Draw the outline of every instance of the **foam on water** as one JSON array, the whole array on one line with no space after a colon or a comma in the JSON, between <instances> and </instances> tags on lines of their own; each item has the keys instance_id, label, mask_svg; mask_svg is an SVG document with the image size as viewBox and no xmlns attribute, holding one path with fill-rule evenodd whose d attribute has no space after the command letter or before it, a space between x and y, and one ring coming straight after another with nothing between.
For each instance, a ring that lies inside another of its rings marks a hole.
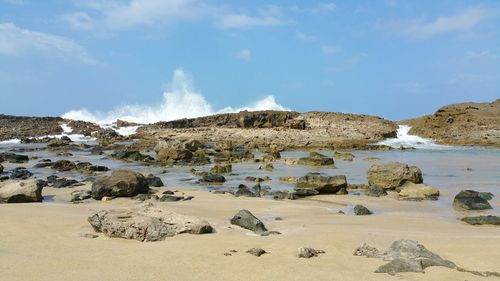
<instances>
[{"instance_id":1,"label":"foam on water","mask_svg":"<svg viewBox=\"0 0 500 281\"><path fill-rule=\"evenodd\" d=\"M447 149L452 147L450 146L436 144L432 139L424 138L414 135L409 134L411 127L407 125L400 125L397 131L397 138L390 138L383 141L376 143L380 145L385 145L393 147L402 147L400 146L409 147L413 147L419 149Z\"/></svg>"},{"instance_id":2,"label":"foam on water","mask_svg":"<svg viewBox=\"0 0 500 281\"><path fill-rule=\"evenodd\" d=\"M180 69L175 70L168 90L163 95L163 101L157 105L126 105L118 107L108 112L93 112L86 109L72 110L62 115L62 117L68 119L88 121L102 125L107 124L111 124L118 119L134 123L145 124L154 123L160 121L168 121L185 118L192 118L211 115L221 113L227 113L238 112L244 110L252 111L265 110L272 110L289 111L290 109L283 106L277 102L273 96L268 96L249 105L240 107L227 107L217 110L213 109L212 105L206 101L205 97L194 89L192 77Z\"/></svg>"}]
</instances>

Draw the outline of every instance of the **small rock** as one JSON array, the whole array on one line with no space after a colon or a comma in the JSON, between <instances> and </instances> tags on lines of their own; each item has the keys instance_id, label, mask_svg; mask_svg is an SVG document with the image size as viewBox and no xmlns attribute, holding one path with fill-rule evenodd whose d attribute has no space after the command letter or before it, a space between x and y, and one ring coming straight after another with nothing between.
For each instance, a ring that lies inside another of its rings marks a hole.
<instances>
[{"instance_id":1,"label":"small rock","mask_svg":"<svg viewBox=\"0 0 500 281\"><path fill-rule=\"evenodd\" d=\"M216 174L208 174L210 175L206 175L199 181L206 183L224 183L226 180L224 176Z\"/></svg>"},{"instance_id":2,"label":"small rock","mask_svg":"<svg viewBox=\"0 0 500 281\"><path fill-rule=\"evenodd\" d=\"M98 238L99 236L95 234L88 233L84 233L79 235L84 238L92 238L90 239Z\"/></svg>"},{"instance_id":3,"label":"small rock","mask_svg":"<svg viewBox=\"0 0 500 281\"><path fill-rule=\"evenodd\" d=\"M359 205L359 204L354 207L354 214L357 215L371 215L372 213L369 209L362 205Z\"/></svg>"},{"instance_id":4,"label":"small rock","mask_svg":"<svg viewBox=\"0 0 500 281\"><path fill-rule=\"evenodd\" d=\"M262 255L267 253L266 251L260 248L253 248L245 252L255 256L260 257Z\"/></svg>"},{"instance_id":5,"label":"small rock","mask_svg":"<svg viewBox=\"0 0 500 281\"><path fill-rule=\"evenodd\" d=\"M253 215L250 211L243 209L238 212L231 220L231 224L239 226L252 231L256 233L257 234L262 234L268 231L263 222Z\"/></svg>"},{"instance_id":6,"label":"small rock","mask_svg":"<svg viewBox=\"0 0 500 281\"><path fill-rule=\"evenodd\" d=\"M76 202L80 202L84 200L92 198L91 197L91 191L87 190L77 190L72 192L71 193L71 197L72 197L70 201L75 203Z\"/></svg>"},{"instance_id":7,"label":"small rock","mask_svg":"<svg viewBox=\"0 0 500 281\"><path fill-rule=\"evenodd\" d=\"M325 251L311 248L307 248L303 247L302 248L298 248L298 257L301 258L309 258L318 256L318 254L322 254L326 252Z\"/></svg>"},{"instance_id":8,"label":"small rock","mask_svg":"<svg viewBox=\"0 0 500 281\"><path fill-rule=\"evenodd\" d=\"M387 194L386 190L382 187L376 186L369 186L365 193L365 195L372 197L375 197L386 196Z\"/></svg>"},{"instance_id":9,"label":"small rock","mask_svg":"<svg viewBox=\"0 0 500 281\"><path fill-rule=\"evenodd\" d=\"M484 216L466 217L462 218L461 220L469 224L474 225L499 225L500 227L500 217L491 215L486 215L488 216Z\"/></svg>"},{"instance_id":10,"label":"small rock","mask_svg":"<svg viewBox=\"0 0 500 281\"><path fill-rule=\"evenodd\" d=\"M469 210L481 210L492 209L492 207L487 200L491 200L493 198L493 194L486 192L479 192L472 190L463 190L454 197L453 206L458 209Z\"/></svg>"}]
</instances>

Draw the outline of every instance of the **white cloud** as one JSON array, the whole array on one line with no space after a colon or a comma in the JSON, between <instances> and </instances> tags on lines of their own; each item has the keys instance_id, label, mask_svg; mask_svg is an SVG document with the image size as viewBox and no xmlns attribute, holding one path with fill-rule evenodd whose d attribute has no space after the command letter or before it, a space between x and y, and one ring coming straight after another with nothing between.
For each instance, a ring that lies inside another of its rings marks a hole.
<instances>
[{"instance_id":1,"label":"white cloud","mask_svg":"<svg viewBox=\"0 0 500 281\"><path fill-rule=\"evenodd\" d=\"M315 41L316 39L316 37L315 36L306 34L302 32L299 31L295 33L295 37L300 40L305 41Z\"/></svg>"},{"instance_id":2,"label":"white cloud","mask_svg":"<svg viewBox=\"0 0 500 281\"><path fill-rule=\"evenodd\" d=\"M450 16L443 16L430 21L422 19L386 22L382 24L382 26L406 36L417 39L428 39L438 35L451 32L466 31L470 30L480 23L482 21L490 16L487 10L480 8L470 8Z\"/></svg>"},{"instance_id":3,"label":"white cloud","mask_svg":"<svg viewBox=\"0 0 500 281\"><path fill-rule=\"evenodd\" d=\"M23 29L11 23L0 23L0 54L18 56L35 54L52 57L58 57L66 59L75 59L86 64L95 64L97 63L87 52L85 48L74 41L70 39L63 37L50 34Z\"/></svg>"},{"instance_id":4,"label":"white cloud","mask_svg":"<svg viewBox=\"0 0 500 281\"><path fill-rule=\"evenodd\" d=\"M321 46L321 51L326 55L331 55L337 53L341 51L341 48L337 46L328 45L325 45Z\"/></svg>"},{"instance_id":5,"label":"white cloud","mask_svg":"<svg viewBox=\"0 0 500 281\"><path fill-rule=\"evenodd\" d=\"M313 14L311 15L320 14L326 14L335 11L337 7L335 3L331 2L324 2L315 5L306 7L302 6L302 7L297 5L291 6L289 9L293 12L299 14Z\"/></svg>"},{"instance_id":6,"label":"white cloud","mask_svg":"<svg viewBox=\"0 0 500 281\"><path fill-rule=\"evenodd\" d=\"M80 2L80 6L91 11L99 16L94 17L90 17L88 13L82 12L75 12L62 16L73 28L87 30L97 28L104 28L114 30L128 29L140 25L173 24L179 21L186 21L198 19L202 16L206 7L197 0L140 0L122 1L110 0L106 1L98 0Z\"/></svg>"},{"instance_id":7,"label":"white cloud","mask_svg":"<svg viewBox=\"0 0 500 281\"><path fill-rule=\"evenodd\" d=\"M251 51L248 49L242 49L235 54L236 58L237 58L241 60L250 61L251 59Z\"/></svg>"}]
</instances>

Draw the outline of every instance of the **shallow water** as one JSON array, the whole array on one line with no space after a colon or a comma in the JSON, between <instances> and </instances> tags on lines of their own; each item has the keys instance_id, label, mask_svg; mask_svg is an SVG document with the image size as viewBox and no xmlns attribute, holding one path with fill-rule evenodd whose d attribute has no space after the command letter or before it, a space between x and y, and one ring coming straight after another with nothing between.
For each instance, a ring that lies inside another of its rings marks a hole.
<instances>
[{"instance_id":1,"label":"shallow water","mask_svg":"<svg viewBox=\"0 0 500 281\"><path fill-rule=\"evenodd\" d=\"M57 172L47 168L35 169L31 167L42 159L48 158L54 161L65 159L73 161L84 161L106 166L113 170L122 168L151 173L160 177L167 188L199 188L205 190L221 189L225 190L236 189L239 184L254 185L254 183L245 181L245 176L262 177L268 176L272 180L261 183L262 187L269 186L273 190L292 190L295 184L279 181L280 176L290 176L299 177L311 172L318 172L325 175L346 175L348 182L353 183L366 183L366 171L372 164L391 161L397 161L418 166L422 170L425 184L436 187L442 192L438 201L413 203L409 201L407 205L416 207L431 206L437 208L440 216L453 217L456 213L451 207L452 201L455 194L464 189L492 192L495 196L490 202L495 209L483 213L500 215L500 150L496 149L474 148L422 149L412 150L372 151L354 151L354 161L335 160L335 167L314 167L298 165L288 165L283 162L285 158L296 158L309 155L304 151L287 151L281 153L282 159L273 163L274 167L273 172L258 168L264 164L252 162L233 163L233 173L225 176L227 180L223 185L207 185L198 183L199 177L193 175L190 171L192 167L177 166L173 167L157 167L119 161L108 158L112 151L105 151L105 155L91 155L90 150L80 150L68 151L74 155L70 157L58 156L56 152L38 149L45 147L41 144L2 144L0 148L1 152L23 149L27 151L17 153L39 158L33 159L28 163L18 164L3 163L6 171L18 166L24 166L34 173L33 177L45 179L49 175L56 174L60 177L66 177L84 180L87 176L74 171L66 172ZM194 167L199 171L208 171L214 164ZM331 156L334 151L322 150L321 153ZM365 159L374 157L381 159L374 162ZM262 153L257 153L256 158L262 157ZM383 211L383 206L378 209Z\"/></svg>"}]
</instances>

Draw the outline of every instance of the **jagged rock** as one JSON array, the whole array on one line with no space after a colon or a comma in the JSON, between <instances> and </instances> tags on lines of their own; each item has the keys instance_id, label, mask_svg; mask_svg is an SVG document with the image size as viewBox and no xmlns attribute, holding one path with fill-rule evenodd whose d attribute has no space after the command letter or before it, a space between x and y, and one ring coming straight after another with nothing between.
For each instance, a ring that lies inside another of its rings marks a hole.
<instances>
[{"instance_id":1,"label":"jagged rock","mask_svg":"<svg viewBox=\"0 0 500 281\"><path fill-rule=\"evenodd\" d=\"M304 197L317 195L320 194L318 190L309 188L296 188L295 187L294 192L290 193L289 199L295 199L300 197Z\"/></svg>"},{"instance_id":2,"label":"jagged rock","mask_svg":"<svg viewBox=\"0 0 500 281\"><path fill-rule=\"evenodd\" d=\"M119 209L103 211L99 211L91 215L88 220L96 232L101 232L110 237L116 237L128 239L133 239L141 241L160 241L172 236L184 233L199 234L213 233L215 230L207 221L192 217L186 216L169 211L167 211L148 205L135 210Z\"/></svg>"},{"instance_id":3,"label":"jagged rock","mask_svg":"<svg viewBox=\"0 0 500 281\"><path fill-rule=\"evenodd\" d=\"M242 210L241 210L230 220L231 224L239 226L252 231L257 234L261 234L261 235L267 232L268 231L263 222L253 215L250 211L244 209Z\"/></svg>"},{"instance_id":4,"label":"jagged rock","mask_svg":"<svg viewBox=\"0 0 500 281\"><path fill-rule=\"evenodd\" d=\"M298 257L301 258L306 258L317 257L319 253L320 254L326 253L324 252L326 251L311 248L301 247L303 248L298 248Z\"/></svg>"},{"instance_id":5,"label":"jagged rock","mask_svg":"<svg viewBox=\"0 0 500 281\"><path fill-rule=\"evenodd\" d=\"M67 146L71 144L71 139L67 138L69 137L64 138L65 137L58 139L56 138L51 140L47 143L47 147L50 149L53 149Z\"/></svg>"},{"instance_id":6,"label":"jagged rock","mask_svg":"<svg viewBox=\"0 0 500 281\"><path fill-rule=\"evenodd\" d=\"M376 197L386 196L387 194L386 190L382 187L376 186L369 186L365 193L367 196Z\"/></svg>"},{"instance_id":7,"label":"jagged rock","mask_svg":"<svg viewBox=\"0 0 500 281\"><path fill-rule=\"evenodd\" d=\"M38 202L42 202L42 192L43 186L39 185L36 181L32 180L25 181L8 181L0 185L0 203L17 203Z\"/></svg>"},{"instance_id":8,"label":"jagged rock","mask_svg":"<svg viewBox=\"0 0 500 281\"><path fill-rule=\"evenodd\" d=\"M423 199L437 200L440 194L439 190L433 187L422 185L424 184L415 184L410 182L406 182L403 186L398 188L400 193L398 193L400 197L406 200L425 200Z\"/></svg>"},{"instance_id":9,"label":"jagged rock","mask_svg":"<svg viewBox=\"0 0 500 281\"><path fill-rule=\"evenodd\" d=\"M92 185L92 198L99 200L104 196L109 197L132 197L138 194L144 193L148 193L149 189L148 181L146 179L142 174L127 170L117 170L112 172L111 176L104 176L97 179Z\"/></svg>"},{"instance_id":10,"label":"jagged rock","mask_svg":"<svg viewBox=\"0 0 500 281\"><path fill-rule=\"evenodd\" d=\"M203 143L198 140L190 140L184 143L184 148L192 152L194 152L198 150L202 149L206 146Z\"/></svg>"},{"instance_id":11,"label":"jagged rock","mask_svg":"<svg viewBox=\"0 0 500 281\"><path fill-rule=\"evenodd\" d=\"M471 210L481 210L492 209L492 207L487 200L491 200L493 198L493 194L486 192L479 192L472 190L463 190L454 197L453 206L458 209Z\"/></svg>"},{"instance_id":12,"label":"jagged rock","mask_svg":"<svg viewBox=\"0 0 500 281\"><path fill-rule=\"evenodd\" d=\"M206 183L224 183L226 180L224 176L215 174L209 174L204 176L203 176L201 180L199 181Z\"/></svg>"},{"instance_id":13,"label":"jagged rock","mask_svg":"<svg viewBox=\"0 0 500 281\"><path fill-rule=\"evenodd\" d=\"M84 200L92 198L91 197L91 191L89 190L77 190L72 192L71 193L71 200L69 201L76 203L80 202Z\"/></svg>"},{"instance_id":14,"label":"jagged rock","mask_svg":"<svg viewBox=\"0 0 500 281\"><path fill-rule=\"evenodd\" d=\"M68 160L61 160L54 162L51 166L51 168L56 170L60 172L73 170L76 169L76 164Z\"/></svg>"},{"instance_id":15,"label":"jagged rock","mask_svg":"<svg viewBox=\"0 0 500 281\"><path fill-rule=\"evenodd\" d=\"M500 227L500 217L491 215L486 215L488 216L484 216L466 217L462 218L461 220L469 224L474 225L499 225Z\"/></svg>"},{"instance_id":16,"label":"jagged rock","mask_svg":"<svg viewBox=\"0 0 500 281\"><path fill-rule=\"evenodd\" d=\"M10 179L25 180L32 176L34 174L30 172L30 171L23 167L17 167L11 171L10 178Z\"/></svg>"},{"instance_id":17,"label":"jagged rock","mask_svg":"<svg viewBox=\"0 0 500 281\"><path fill-rule=\"evenodd\" d=\"M262 255L267 253L266 251L260 248L253 248L245 252L255 256L260 257Z\"/></svg>"},{"instance_id":18,"label":"jagged rock","mask_svg":"<svg viewBox=\"0 0 500 281\"><path fill-rule=\"evenodd\" d=\"M359 204L354 207L354 214L357 215L371 215L372 213L369 209L362 205L359 205Z\"/></svg>"},{"instance_id":19,"label":"jagged rock","mask_svg":"<svg viewBox=\"0 0 500 281\"><path fill-rule=\"evenodd\" d=\"M382 187L388 189L394 189L401 186L407 182L411 182L419 184L423 182L422 174L419 168L415 166L408 166L407 164L396 162L391 162L383 164L376 164L370 167L370 168L367 172L368 184L371 186L377 186Z\"/></svg>"},{"instance_id":20,"label":"jagged rock","mask_svg":"<svg viewBox=\"0 0 500 281\"><path fill-rule=\"evenodd\" d=\"M336 176L322 176L310 173L305 176L299 178L296 184L296 189L313 189L319 192L319 194L334 194L343 188L347 188L347 184L346 177L342 175Z\"/></svg>"},{"instance_id":21,"label":"jagged rock","mask_svg":"<svg viewBox=\"0 0 500 281\"><path fill-rule=\"evenodd\" d=\"M232 171L232 166L231 164L228 164L224 165L216 165L210 169L210 173L214 174L218 174L231 173Z\"/></svg>"},{"instance_id":22,"label":"jagged rock","mask_svg":"<svg viewBox=\"0 0 500 281\"><path fill-rule=\"evenodd\" d=\"M326 156L316 152L310 152L310 153L309 157L305 157L299 158L297 163L301 165L318 166L327 166L335 164L333 158L326 157Z\"/></svg>"}]
</instances>

